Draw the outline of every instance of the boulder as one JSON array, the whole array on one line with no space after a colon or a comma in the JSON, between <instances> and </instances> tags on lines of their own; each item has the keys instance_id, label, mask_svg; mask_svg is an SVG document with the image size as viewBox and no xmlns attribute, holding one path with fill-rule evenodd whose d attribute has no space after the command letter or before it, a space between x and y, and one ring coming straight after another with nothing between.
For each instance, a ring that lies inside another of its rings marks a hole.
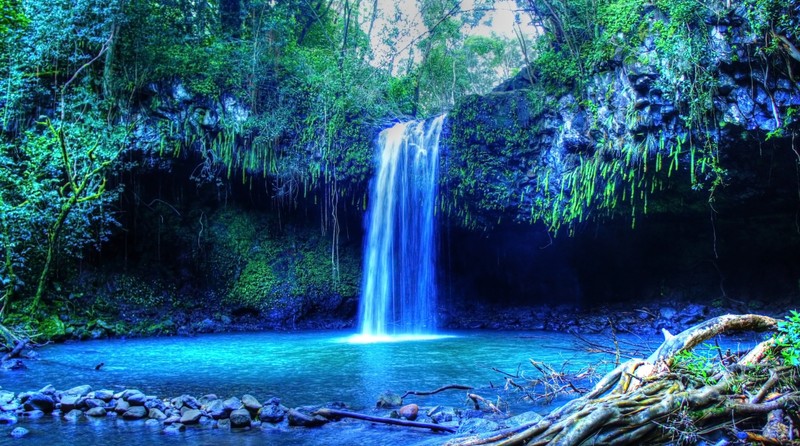
<instances>
[{"instance_id":1,"label":"boulder","mask_svg":"<svg viewBox=\"0 0 800 446\"><path fill-rule=\"evenodd\" d=\"M250 412L245 408L235 410L230 413L230 424L232 428L245 428L250 427L251 423L251 417Z\"/></svg>"},{"instance_id":2,"label":"boulder","mask_svg":"<svg viewBox=\"0 0 800 446\"><path fill-rule=\"evenodd\" d=\"M60 408L63 413L66 413L72 410L77 408L77 404L79 397L71 395L66 395L61 398Z\"/></svg>"},{"instance_id":3,"label":"boulder","mask_svg":"<svg viewBox=\"0 0 800 446\"><path fill-rule=\"evenodd\" d=\"M86 416L98 418L107 416L107 410L103 407L94 407L90 409L86 412Z\"/></svg>"},{"instance_id":4,"label":"boulder","mask_svg":"<svg viewBox=\"0 0 800 446\"><path fill-rule=\"evenodd\" d=\"M185 425L178 423L168 425L163 432L166 434L172 434L182 432L184 432L186 429Z\"/></svg>"},{"instance_id":5,"label":"boulder","mask_svg":"<svg viewBox=\"0 0 800 446\"><path fill-rule=\"evenodd\" d=\"M227 399L223 402L225 409L231 411L239 409L243 407L242 401L235 397L232 397Z\"/></svg>"},{"instance_id":6,"label":"boulder","mask_svg":"<svg viewBox=\"0 0 800 446\"><path fill-rule=\"evenodd\" d=\"M460 425L456 434L459 435L469 435L487 433L497 430L501 427L497 423L483 418L469 418Z\"/></svg>"},{"instance_id":7,"label":"boulder","mask_svg":"<svg viewBox=\"0 0 800 446\"><path fill-rule=\"evenodd\" d=\"M123 419L132 420L145 418L147 415L147 409L142 406L132 406L122 414Z\"/></svg>"},{"instance_id":8,"label":"boulder","mask_svg":"<svg viewBox=\"0 0 800 446\"><path fill-rule=\"evenodd\" d=\"M64 419L67 420L71 421L75 421L83 417L83 412L80 410L76 409L72 409L64 415Z\"/></svg>"},{"instance_id":9,"label":"boulder","mask_svg":"<svg viewBox=\"0 0 800 446\"><path fill-rule=\"evenodd\" d=\"M246 409L252 413L257 413L259 409L261 409L262 405L253 395L246 394L242 397L241 401L245 409Z\"/></svg>"},{"instance_id":10,"label":"boulder","mask_svg":"<svg viewBox=\"0 0 800 446\"><path fill-rule=\"evenodd\" d=\"M89 409L97 407L106 407L106 402L102 400L94 398L88 398L83 401L83 402L88 409Z\"/></svg>"},{"instance_id":11,"label":"boulder","mask_svg":"<svg viewBox=\"0 0 800 446\"><path fill-rule=\"evenodd\" d=\"M104 401L107 403L111 401L113 398L113 392L109 390L98 390L94 392L93 393L93 397Z\"/></svg>"},{"instance_id":12,"label":"boulder","mask_svg":"<svg viewBox=\"0 0 800 446\"><path fill-rule=\"evenodd\" d=\"M143 393L139 392L135 392L128 395L123 399L126 401L132 406L144 406L145 402L147 401L147 397Z\"/></svg>"},{"instance_id":13,"label":"boulder","mask_svg":"<svg viewBox=\"0 0 800 446\"><path fill-rule=\"evenodd\" d=\"M381 394L376 404L376 407L381 408L390 408L397 407L401 406L403 402L402 398L398 395L388 391Z\"/></svg>"},{"instance_id":14,"label":"boulder","mask_svg":"<svg viewBox=\"0 0 800 446\"><path fill-rule=\"evenodd\" d=\"M195 409L189 409L182 413L180 418L179 423L184 425L195 424L199 423L199 421L202 415L202 411Z\"/></svg>"},{"instance_id":15,"label":"boulder","mask_svg":"<svg viewBox=\"0 0 800 446\"><path fill-rule=\"evenodd\" d=\"M417 416L418 416L419 408L417 404L409 404L404 406L399 409L399 415L404 418L408 420L412 421L416 420Z\"/></svg>"},{"instance_id":16,"label":"boulder","mask_svg":"<svg viewBox=\"0 0 800 446\"><path fill-rule=\"evenodd\" d=\"M148 413L148 417L152 419L155 419L161 421L162 421L168 418L167 417L160 409L156 408L151 408Z\"/></svg>"},{"instance_id":17,"label":"boulder","mask_svg":"<svg viewBox=\"0 0 800 446\"><path fill-rule=\"evenodd\" d=\"M13 429L9 435L13 438L21 438L26 436L29 434L29 430L26 429L22 427L17 427Z\"/></svg>"},{"instance_id":18,"label":"boulder","mask_svg":"<svg viewBox=\"0 0 800 446\"><path fill-rule=\"evenodd\" d=\"M30 395L30 397L23 403L25 410L30 411L35 410L39 410L45 413L51 413L55 408L55 403L53 399L49 396L42 393L38 392Z\"/></svg>"},{"instance_id":19,"label":"boulder","mask_svg":"<svg viewBox=\"0 0 800 446\"><path fill-rule=\"evenodd\" d=\"M114 408L114 412L120 415L124 414L131 406L128 402L121 399L118 399Z\"/></svg>"},{"instance_id":20,"label":"boulder","mask_svg":"<svg viewBox=\"0 0 800 446\"><path fill-rule=\"evenodd\" d=\"M206 412L214 419L218 419L225 418L229 415L231 411L227 410L222 400L217 399L212 401L205 406Z\"/></svg>"},{"instance_id":21,"label":"boulder","mask_svg":"<svg viewBox=\"0 0 800 446\"><path fill-rule=\"evenodd\" d=\"M145 426L153 428L158 427L160 428L161 424L160 421L155 419L150 418L145 421Z\"/></svg>"},{"instance_id":22,"label":"boulder","mask_svg":"<svg viewBox=\"0 0 800 446\"><path fill-rule=\"evenodd\" d=\"M310 415L302 412L296 409L289 409L287 416L289 425L291 426L310 427L318 427L328 423L327 419L318 415Z\"/></svg>"},{"instance_id":23,"label":"boulder","mask_svg":"<svg viewBox=\"0 0 800 446\"><path fill-rule=\"evenodd\" d=\"M80 385L82 386L77 386L64 391L63 395L78 397L87 396L92 390L91 386L87 385Z\"/></svg>"},{"instance_id":24,"label":"boulder","mask_svg":"<svg viewBox=\"0 0 800 446\"><path fill-rule=\"evenodd\" d=\"M258 419L263 422L274 423L279 423L283 421L286 415L286 411L283 406L281 406L277 398L273 398L269 403L264 405L258 412Z\"/></svg>"},{"instance_id":25,"label":"boulder","mask_svg":"<svg viewBox=\"0 0 800 446\"><path fill-rule=\"evenodd\" d=\"M162 422L166 425L174 424L179 422L181 418L181 416L177 415L171 415L173 416L169 416Z\"/></svg>"},{"instance_id":26,"label":"boulder","mask_svg":"<svg viewBox=\"0 0 800 446\"><path fill-rule=\"evenodd\" d=\"M0 425L3 425L16 424L18 421L17 417L12 414L8 413L0 413Z\"/></svg>"}]
</instances>

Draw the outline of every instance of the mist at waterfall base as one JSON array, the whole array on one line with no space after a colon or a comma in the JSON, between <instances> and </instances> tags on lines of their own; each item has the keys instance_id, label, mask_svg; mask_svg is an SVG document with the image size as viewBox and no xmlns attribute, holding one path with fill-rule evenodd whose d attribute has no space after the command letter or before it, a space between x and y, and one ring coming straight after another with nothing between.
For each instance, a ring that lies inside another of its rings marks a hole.
<instances>
[{"instance_id":1,"label":"mist at waterfall base","mask_svg":"<svg viewBox=\"0 0 800 446\"><path fill-rule=\"evenodd\" d=\"M358 343L429 339L436 337L436 269L435 211L439 142L444 115L429 120L402 122L380 133L378 148L379 165L371 189L369 208L366 219L366 239L364 253L363 281L359 312L359 334L351 340Z\"/></svg>"}]
</instances>

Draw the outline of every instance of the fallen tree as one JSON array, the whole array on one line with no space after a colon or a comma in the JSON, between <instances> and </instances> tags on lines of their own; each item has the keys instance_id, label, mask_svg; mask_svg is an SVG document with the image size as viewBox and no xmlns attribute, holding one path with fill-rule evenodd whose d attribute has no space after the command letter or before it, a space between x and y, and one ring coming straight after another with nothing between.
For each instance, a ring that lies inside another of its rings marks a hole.
<instances>
[{"instance_id":1,"label":"fallen tree","mask_svg":"<svg viewBox=\"0 0 800 446\"><path fill-rule=\"evenodd\" d=\"M764 444L790 444L796 410L800 399L800 370L781 357L780 350L786 348L785 336L781 343L773 337L763 342L741 357L719 355L719 361L713 365L698 361L693 363L693 348L719 335L735 331L775 331L779 324L774 318L757 315L727 315L717 317L690 328L675 336L665 333L667 340L646 359L632 359L620 365L600 380L590 392L553 411L539 422L502 431L449 439L448 446L501 445L567 446L588 445L694 444L703 437L716 436L720 441L746 439Z\"/></svg>"}]
</instances>

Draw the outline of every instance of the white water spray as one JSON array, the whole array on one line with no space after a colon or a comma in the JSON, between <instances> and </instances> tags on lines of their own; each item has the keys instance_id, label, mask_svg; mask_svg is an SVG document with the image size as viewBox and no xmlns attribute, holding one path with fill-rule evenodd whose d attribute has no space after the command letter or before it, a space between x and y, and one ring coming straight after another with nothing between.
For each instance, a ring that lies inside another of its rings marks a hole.
<instances>
[{"instance_id":1,"label":"white water spray","mask_svg":"<svg viewBox=\"0 0 800 446\"><path fill-rule=\"evenodd\" d=\"M367 230L360 310L360 336L367 338L386 339L390 337L401 337L431 335L436 329L436 298L434 216L437 180L439 139L444 119L444 115L428 121L412 121L398 124L380 133L379 144L379 167L372 187L367 217Z\"/></svg>"}]
</instances>

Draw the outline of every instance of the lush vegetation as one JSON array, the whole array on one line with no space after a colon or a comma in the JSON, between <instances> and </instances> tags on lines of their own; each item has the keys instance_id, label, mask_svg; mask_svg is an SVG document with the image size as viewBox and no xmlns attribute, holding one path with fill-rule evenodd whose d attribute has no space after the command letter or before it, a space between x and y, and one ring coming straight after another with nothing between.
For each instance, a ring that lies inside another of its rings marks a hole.
<instances>
[{"instance_id":1,"label":"lush vegetation","mask_svg":"<svg viewBox=\"0 0 800 446\"><path fill-rule=\"evenodd\" d=\"M441 0L419 0L422 23L412 23L414 16L403 10L379 10L377 2L355 1L181 0L109 1L4 1L0 18L0 114L0 225L2 314L32 329L41 320L41 331L62 333L64 327L48 316L64 302L83 295L67 285L79 272L81 259L136 220L142 208L159 221L137 223L139 231L176 225L181 213L159 195L144 197L137 176L152 169L165 169L158 175L168 175L182 163L195 165L181 187L215 189L218 197L227 198L238 183L249 189L263 187L276 204L290 212L302 201L318 207L323 233L333 247L320 251L325 244L315 238L302 257L290 261L297 282L283 293L265 281L254 295L251 281L270 277L279 253L266 248L241 267L259 277L230 276L230 301L251 304L267 296L328 292L350 294L358 279L352 259L339 255L339 213L344 206L363 208L373 157L372 143L377 130L392 120L443 112L465 94L485 92L500 79L511 75L519 62L516 42L495 36L467 36L461 31L476 23L491 4L479 3L473 11L462 11L458 3ZM159 293L142 289L128 293L134 301ZM203 228L204 203L191 209ZM269 244L286 236L278 231L259 242ZM82 308L74 302L63 309L67 312ZM156 250L161 258L161 235L158 231Z\"/></svg>"},{"instance_id":2,"label":"lush vegetation","mask_svg":"<svg viewBox=\"0 0 800 446\"><path fill-rule=\"evenodd\" d=\"M531 67L527 97L513 98L526 104L505 109L504 116L516 113L515 119L483 115L488 102L471 98L456 108L453 145L468 148L459 152L450 169L452 187L445 204L465 226L487 227L496 224L498 216L513 214L516 207L527 210L527 220L544 222L554 233L565 227L571 232L586 221L624 215L635 225L638 216L653 209L652 196L666 189L704 191L712 206L718 191L733 175L726 164L725 132L737 127L735 138L762 140L789 138L797 132L796 107L774 100L771 85L777 78L794 79L799 53L789 37L800 33L800 15L795 4L788 1L749 1L742 5L717 1L701 2L676 0L651 2L635 0L579 1L530 0L523 2L532 19L545 31L525 52ZM773 109L756 131L748 134L740 116L731 116L718 102L733 85L720 74L721 70L737 71L740 63L758 83L752 90L765 89ZM568 121L553 136L553 146L537 147L531 134L541 135L543 123L559 115ZM503 108L510 99L496 99ZM533 165L523 163L535 158Z\"/></svg>"}]
</instances>

